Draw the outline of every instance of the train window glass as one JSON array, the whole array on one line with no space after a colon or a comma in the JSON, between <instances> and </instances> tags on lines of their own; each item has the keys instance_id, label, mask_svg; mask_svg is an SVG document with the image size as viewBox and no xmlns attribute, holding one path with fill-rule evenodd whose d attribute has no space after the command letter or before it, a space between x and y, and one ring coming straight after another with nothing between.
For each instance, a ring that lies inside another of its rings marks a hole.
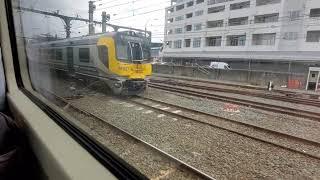
<instances>
[{"instance_id":1,"label":"train window glass","mask_svg":"<svg viewBox=\"0 0 320 180\"><path fill-rule=\"evenodd\" d=\"M128 43L129 42L122 41L118 41L117 44L117 49L116 47L117 55L117 56L119 60L124 60L124 62L128 62L131 61L132 57L131 59L131 49Z\"/></svg>"},{"instance_id":2,"label":"train window glass","mask_svg":"<svg viewBox=\"0 0 320 180\"><path fill-rule=\"evenodd\" d=\"M20 65L23 73L28 72L32 85L31 92L35 91L60 108L62 112L75 118L66 119L93 139L140 171L151 179L205 179L205 174L216 179L320 179L320 144L320 83L316 82L319 76L320 60L320 42L319 0L249 0L233 0L96 0L11 0L14 4L13 14L16 29L10 32L16 33L19 57L27 57ZM214 13L219 12L216 16L206 13L196 16L198 11L209 10ZM294 38L283 38L287 32L294 32ZM293 21L289 14L294 11L300 11ZM184 25L192 25L191 31L183 31ZM230 6L236 3L237 7L231 9L241 9L230 12ZM186 20L185 15L195 12L195 15ZM181 28L178 34L166 33ZM175 21L179 17L184 17L181 21ZM200 178L198 172L204 172ZM186 45L185 40L191 40Z\"/></svg>"},{"instance_id":3,"label":"train window glass","mask_svg":"<svg viewBox=\"0 0 320 180\"><path fill-rule=\"evenodd\" d=\"M130 42L130 44L132 55L132 60L142 60L142 49L139 43Z\"/></svg>"},{"instance_id":4,"label":"train window glass","mask_svg":"<svg viewBox=\"0 0 320 180\"><path fill-rule=\"evenodd\" d=\"M108 48L105 46L98 46L98 51L100 60L108 69L109 67L109 59Z\"/></svg>"},{"instance_id":5,"label":"train window glass","mask_svg":"<svg viewBox=\"0 0 320 180\"><path fill-rule=\"evenodd\" d=\"M55 53L55 49L49 49L49 57L51 60L55 60L56 58L55 54L56 55Z\"/></svg>"},{"instance_id":6,"label":"train window glass","mask_svg":"<svg viewBox=\"0 0 320 180\"><path fill-rule=\"evenodd\" d=\"M62 49L56 49L55 53L56 51L56 60L62 60L63 56L63 54Z\"/></svg>"},{"instance_id":7,"label":"train window glass","mask_svg":"<svg viewBox=\"0 0 320 180\"><path fill-rule=\"evenodd\" d=\"M88 48L79 48L79 61L82 62L89 62L90 60L90 49Z\"/></svg>"},{"instance_id":8,"label":"train window glass","mask_svg":"<svg viewBox=\"0 0 320 180\"><path fill-rule=\"evenodd\" d=\"M143 56L144 61L148 62L151 61L151 49L149 45L142 45L143 53L144 58Z\"/></svg>"}]
</instances>

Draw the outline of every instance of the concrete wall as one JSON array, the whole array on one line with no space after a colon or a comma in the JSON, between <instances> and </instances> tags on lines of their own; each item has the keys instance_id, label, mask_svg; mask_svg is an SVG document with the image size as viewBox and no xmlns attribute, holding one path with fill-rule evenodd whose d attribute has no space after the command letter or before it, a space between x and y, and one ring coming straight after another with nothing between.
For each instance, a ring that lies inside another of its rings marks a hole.
<instances>
[{"instance_id":1,"label":"concrete wall","mask_svg":"<svg viewBox=\"0 0 320 180\"><path fill-rule=\"evenodd\" d=\"M153 73L169 74L179 76L184 76L191 77L208 79L229 81L245 83L254 85L258 85L265 86L269 81L273 81L276 86L280 86L287 85L289 80L299 80L301 83L300 89L304 89L307 74L299 73L289 73L273 72L246 70L222 70L206 69L211 73L207 74L199 71L197 67L185 66L181 66L159 65L153 65Z\"/></svg>"}]
</instances>

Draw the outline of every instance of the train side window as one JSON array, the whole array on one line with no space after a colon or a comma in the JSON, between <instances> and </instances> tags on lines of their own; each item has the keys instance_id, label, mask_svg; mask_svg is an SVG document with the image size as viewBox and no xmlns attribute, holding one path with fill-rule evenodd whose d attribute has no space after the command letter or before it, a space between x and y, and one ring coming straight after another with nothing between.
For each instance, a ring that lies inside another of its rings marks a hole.
<instances>
[{"instance_id":1,"label":"train side window","mask_svg":"<svg viewBox=\"0 0 320 180\"><path fill-rule=\"evenodd\" d=\"M56 51L56 60L62 60L62 56L63 52L62 54L62 49L56 49L55 53Z\"/></svg>"},{"instance_id":2,"label":"train side window","mask_svg":"<svg viewBox=\"0 0 320 180\"><path fill-rule=\"evenodd\" d=\"M88 48L79 48L79 61L82 62L89 62L90 60L90 49Z\"/></svg>"},{"instance_id":3,"label":"train side window","mask_svg":"<svg viewBox=\"0 0 320 180\"><path fill-rule=\"evenodd\" d=\"M49 52L49 59L55 59L55 49L50 49Z\"/></svg>"},{"instance_id":4,"label":"train side window","mask_svg":"<svg viewBox=\"0 0 320 180\"><path fill-rule=\"evenodd\" d=\"M42 49L42 56L40 56L44 59L47 59L49 54L48 51L48 49Z\"/></svg>"},{"instance_id":5,"label":"train side window","mask_svg":"<svg viewBox=\"0 0 320 180\"><path fill-rule=\"evenodd\" d=\"M108 48L105 46L98 46L98 50L99 56L100 61L108 68L109 68L109 63Z\"/></svg>"}]
</instances>

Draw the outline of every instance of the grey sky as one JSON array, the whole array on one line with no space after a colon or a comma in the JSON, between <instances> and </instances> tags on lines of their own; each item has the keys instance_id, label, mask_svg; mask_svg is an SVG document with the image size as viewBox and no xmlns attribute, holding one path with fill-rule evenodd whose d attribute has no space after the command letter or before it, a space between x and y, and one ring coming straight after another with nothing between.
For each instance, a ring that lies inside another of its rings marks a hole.
<instances>
[{"instance_id":1,"label":"grey sky","mask_svg":"<svg viewBox=\"0 0 320 180\"><path fill-rule=\"evenodd\" d=\"M94 14L94 19L101 22L101 13L104 11L111 15L111 19L109 23L142 29L144 29L147 23L147 29L153 33L153 42L160 42L163 40L164 28L165 7L169 5L169 0L159 0L155 1L147 0L97 0L95 3L97 9ZM88 18L88 0L21 0L21 5L25 7L49 11L55 11L59 10L59 13L71 16L75 16L78 15L83 18ZM53 35L57 34L60 37L65 37L64 25L61 19L27 12L22 12L25 35L29 37L40 34L49 33ZM73 37L88 34L88 26L85 22L72 21L71 36ZM101 32L101 28L99 24L96 27L96 32Z\"/></svg>"}]
</instances>

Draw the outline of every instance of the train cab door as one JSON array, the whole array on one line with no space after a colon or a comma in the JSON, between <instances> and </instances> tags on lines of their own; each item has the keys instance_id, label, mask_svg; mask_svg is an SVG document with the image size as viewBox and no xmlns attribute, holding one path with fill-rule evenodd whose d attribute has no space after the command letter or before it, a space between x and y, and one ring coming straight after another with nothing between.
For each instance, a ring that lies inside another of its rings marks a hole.
<instances>
[{"instance_id":1,"label":"train cab door","mask_svg":"<svg viewBox=\"0 0 320 180\"><path fill-rule=\"evenodd\" d=\"M67 47L67 63L68 71L72 73L74 72L74 60L73 51L73 47Z\"/></svg>"}]
</instances>

